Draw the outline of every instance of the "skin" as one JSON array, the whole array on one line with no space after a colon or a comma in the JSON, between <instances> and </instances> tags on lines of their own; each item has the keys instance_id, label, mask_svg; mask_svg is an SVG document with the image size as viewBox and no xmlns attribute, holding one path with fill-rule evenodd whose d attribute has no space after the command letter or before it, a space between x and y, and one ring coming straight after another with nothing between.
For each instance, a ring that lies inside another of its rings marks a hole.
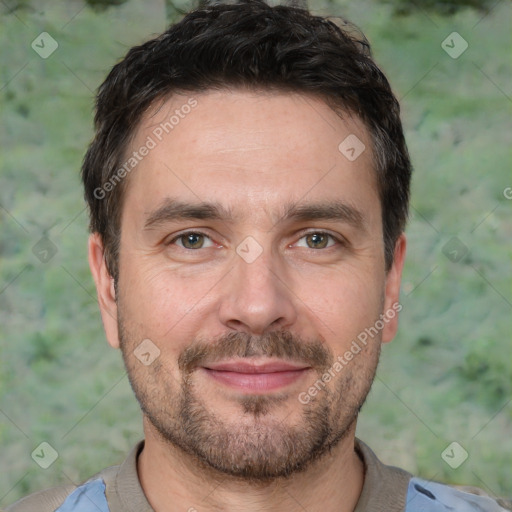
<instances>
[{"instance_id":1,"label":"skin","mask_svg":"<svg viewBox=\"0 0 512 512\"><path fill-rule=\"evenodd\" d=\"M401 274L406 246L404 234L397 241L392 269L385 271L382 219L368 132L358 118L337 115L322 100L306 95L234 90L196 94L197 106L145 156L129 177L122 217L118 293L105 265L101 237L92 233L89 242L89 262L96 283L104 327L111 347L121 348L133 388L143 410L145 446L138 460L139 478L148 500L156 512L185 510L210 511L353 511L363 486L364 468L353 446L357 415L374 379L381 343L391 341L397 331L397 315L305 405L297 397L309 389L362 332L398 303ZM306 363L310 367L293 383L274 391L248 392L230 387L211 378L201 365L243 354L248 349L253 362L286 359ZM145 225L152 213L170 197L187 203L216 202L233 212L233 219L182 219ZM354 224L345 219L283 219L284 204L323 204L338 200L361 213L361 223ZM141 147L157 126L190 98L176 95L147 113L137 130L130 151ZM349 161L337 148L349 134L355 134L367 148L355 161ZM146 338L161 352L150 365L141 364L133 353ZM236 251L250 235L262 251L250 264ZM176 238L187 231L205 233L206 237Z\"/></svg>"}]
</instances>

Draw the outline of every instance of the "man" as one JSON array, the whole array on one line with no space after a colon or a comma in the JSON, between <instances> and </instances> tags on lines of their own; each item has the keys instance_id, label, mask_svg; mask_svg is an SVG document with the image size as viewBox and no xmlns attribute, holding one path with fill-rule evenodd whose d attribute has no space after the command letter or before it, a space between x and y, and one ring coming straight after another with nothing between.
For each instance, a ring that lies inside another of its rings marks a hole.
<instances>
[{"instance_id":1,"label":"man","mask_svg":"<svg viewBox=\"0 0 512 512\"><path fill-rule=\"evenodd\" d=\"M378 363L381 343L392 341L397 328L411 168L400 121L398 104L385 77L371 59L367 42L351 30L295 7L270 7L259 0L199 8L157 38L131 50L114 68L98 91L95 137L85 158L82 173L91 219L89 258L108 342L121 350L133 389L143 412L145 437L122 464L102 471L78 487L65 486L37 493L17 502L7 511L235 511L376 511L507 510L495 500L417 478L400 469L384 465L355 434L357 416L370 389Z\"/></svg>"}]
</instances>

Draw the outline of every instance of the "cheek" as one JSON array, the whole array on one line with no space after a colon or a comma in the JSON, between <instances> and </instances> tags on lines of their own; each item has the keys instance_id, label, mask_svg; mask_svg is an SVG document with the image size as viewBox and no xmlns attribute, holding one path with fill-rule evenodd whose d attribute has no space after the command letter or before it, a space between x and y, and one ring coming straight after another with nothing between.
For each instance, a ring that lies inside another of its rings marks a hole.
<instances>
[{"instance_id":1,"label":"cheek","mask_svg":"<svg viewBox=\"0 0 512 512\"><path fill-rule=\"evenodd\" d=\"M305 312L311 316L313 321L326 339L335 339L334 343L343 347L353 339L366 328L374 324L382 310L382 299L384 291L384 282L380 282L377 275L370 271L366 273L349 268L323 275L312 276L308 279L303 279L297 294L305 306Z\"/></svg>"},{"instance_id":2,"label":"cheek","mask_svg":"<svg viewBox=\"0 0 512 512\"><path fill-rule=\"evenodd\" d=\"M133 263L126 265L125 274L131 276L125 282L122 288L124 298L123 303L125 310L124 317L129 319L131 325L139 325L138 329L144 330L144 336L152 339L164 341L189 339L192 334L191 330L197 330L200 325L199 317L204 317L214 295L215 286L223 286L219 276L206 272L202 272L184 275L178 270L152 264L141 259L137 265L134 258ZM174 350L180 350L177 345Z\"/></svg>"}]
</instances>

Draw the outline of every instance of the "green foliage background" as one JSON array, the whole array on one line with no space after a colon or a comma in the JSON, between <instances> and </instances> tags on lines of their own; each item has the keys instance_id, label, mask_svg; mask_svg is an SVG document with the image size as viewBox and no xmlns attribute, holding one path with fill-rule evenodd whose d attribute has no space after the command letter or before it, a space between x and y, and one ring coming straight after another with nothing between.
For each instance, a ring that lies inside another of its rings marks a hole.
<instances>
[{"instance_id":1,"label":"green foliage background","mask_svg":"<svg viewBox=\"0 0 512 512\"><path fill-rule=\"evenodd\" d=\"M394 5L375 1L315 0L309 6L318 13L344 15L361 27L372 43L377 61L382 65L402 103L406 134L415 167L407 263L403 280L401 324L398 338L384 348L377 379L360 417L358 433L383 460L430 479L481 486L490 493L512 496L510 473L512 443L511 388L511 274L512 202L504 195L511 186L511 97L510 40L511 2L498 0L486 12L465 8L450 16L413 6L407 15L397 15ZM129 386L119 353L107 347L86 258L87 218L78 176L81 159L92 132L93 93L110 68L130 47L164 30L173 8L187 9L190 4L132 0L98 12L81 1L29 1L4 3L0 23L0 104L3 117L0 165L0 507L30 492L64 482L79 482L104 467L120 462L142 434L140 411ZM45 471L36 465L29 454L44 440L59 452L58 460ZM454 471L441 459L441 452L454 440L469 452L468 460ZM32 41L45 30L60 44L48 59L41 59L31 48ZM451 59L440 45L455 30L470 44L458 59ZM42 264L31 249L45 235L57 248L54 258ZM457 237L469 251L459 262L451 262L442 251L452 237Z\"/></svg>"}]
</instances>

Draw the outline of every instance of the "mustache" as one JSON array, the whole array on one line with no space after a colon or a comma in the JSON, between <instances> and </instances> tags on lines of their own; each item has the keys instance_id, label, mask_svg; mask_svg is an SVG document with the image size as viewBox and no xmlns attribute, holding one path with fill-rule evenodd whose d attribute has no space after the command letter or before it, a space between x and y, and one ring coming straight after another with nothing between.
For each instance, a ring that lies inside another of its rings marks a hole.
<instances>
[{"instance_id":1,"label":"mustache","mask_svg":"<svg viewBox=\"0 0 512 512\"><path fill-rule=\"evenodd\" d=\"M199 340L184 350L178 358L178 366L183 373L190 373L196 368L215 362L229 358L245 358L257 356L264 357L273 357L298 363L306 364L324 373L334 362L334 355L328 349L321 339L306 340L285 330L270 332L261 336L256 336L243 332L231 332L221 336L212 341Z\"/></svg>"}]
</instances>

